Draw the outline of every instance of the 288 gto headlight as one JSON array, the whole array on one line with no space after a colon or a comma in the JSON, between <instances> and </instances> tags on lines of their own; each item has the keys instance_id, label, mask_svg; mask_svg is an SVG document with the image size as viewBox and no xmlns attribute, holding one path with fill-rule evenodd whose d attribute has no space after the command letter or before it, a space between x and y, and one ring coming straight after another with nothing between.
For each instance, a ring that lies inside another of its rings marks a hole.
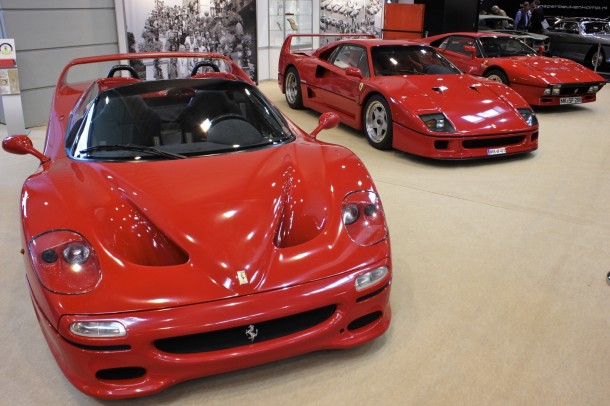
<instances>
[{"instance_id":1,"label":"288 gto headlight","mask_svg":"<svg viewBox=\"0 0 610 406\"><path fill-rule=\"evenodd\" d=\"M532 109L526 108L520 108L518 109L517 109L526 122L529 126L533 126L538 125L537 117L536 116Z\"/></svg>"},{"instance_id":2,"label":"288 gto headlight","mask_svg":"<svg viewBox=\"0 0 610 406\"><path fill-rule=\"evenodd\" d=\"M432 114L424 114L419 116L428 130L435 132L454 132L455 130L451 123L443 113L434 113Z\"/></svg>"},{"instance_id":3,"label":"288 gto headlight","mask_svg":"<svg viewBox=\"0 0 610 406\"><path fill-rule=\"evenodd\" d=\"M356 191L350 193L343 198L342 209L342 221L351 239L358 244L362 246L368 246L376 244L382 241L386 238L388 233L383 210L379 197L375 192L367 191Z\"/></svg>"},{"instance_id":4,"label":"288 gto headlight","mask_svg":"<svg viewBox=\"0 0 610 406\"><path fill-rule=\"evenodd\" d=\"M559 96L561 91L561 85L549 85L543 92L543 96L551 96L549 95L555 96Z\"/></svg>"},{"instance_id":5,"label":"288 gto headlight","mask_svg":"<svg viewBox=\"0 0 610 406\"><path fill-rule=\"evenodd\" d=\"M597 85L593 85L588 88L587 93L596 93L600 90L600 86L596 84Z\"/></svg>"},{"instance_id":6,"label":"288 gto headlight","mask_svg":"<svg viewBox=\"0 0 610 406\"><path fill-rule=\"evenodd\" d=\"M86 239L76 232L67 230L56 230L39 235L31 240L29 244L29 254L33 268L38 278L44 287L53 292L63 294L80 294L87 293L95 289L101 279L101 271L96 253Z\"/></svg>"}]
</instances>

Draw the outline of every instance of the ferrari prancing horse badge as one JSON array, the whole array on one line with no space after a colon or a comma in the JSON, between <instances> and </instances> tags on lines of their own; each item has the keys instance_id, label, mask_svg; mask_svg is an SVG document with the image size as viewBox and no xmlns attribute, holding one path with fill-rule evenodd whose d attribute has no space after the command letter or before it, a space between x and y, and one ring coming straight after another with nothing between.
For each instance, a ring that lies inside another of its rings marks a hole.
<instances>
[{"instance_id":1,"label":"ferrari prancing horse badge","mask_svg":"<svg viewBox=\"0 0 610 406\"><path fill-rule=\"evenodd\" d=\"M250 283L248 281L248 278L245 270L242 270L237 272L237 278L239 282L240 285L246 284Z\"/></svg>"}]
</instances>

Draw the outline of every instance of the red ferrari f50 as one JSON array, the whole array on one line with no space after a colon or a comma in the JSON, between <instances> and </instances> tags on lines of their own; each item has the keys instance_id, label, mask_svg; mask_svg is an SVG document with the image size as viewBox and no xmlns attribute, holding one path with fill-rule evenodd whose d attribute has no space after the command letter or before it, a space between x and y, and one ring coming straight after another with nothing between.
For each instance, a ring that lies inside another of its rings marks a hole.
<instances>
[{"instance_id":1,"label":"red ferrari f50","mask_svg":"<svg viewBox=\"0 0 610 406\"><path fill-rule=\"evenodd\" d=\"M316 140L318 131L338 125L338 118L331 113L322 115L319 126L307 135L273 107L238 66L221 55L204 53L114 54L75 60L63 70L56 89L44 151L37 151L25 134L6 137L3 149L16 154L32 154L40 160L39 170L25 181L21 197L24 259L29 290L42 331L63 373L79 390L101 398L125 398L153 393L184 380L252 366L316 350L349 348L371 340L386 332L391 318L389 298L392 276L389 239L383 208L373 181L361 161L348 149ZM86 82L68 83L68 69L85 64L127 60L152 60L147 64L134 64L164 76L176 58L190 58L193 77L146 81L129 65L113 66L108 76ZM129 75L114 77L115 71Z\"/></svg>"}]
</instances>

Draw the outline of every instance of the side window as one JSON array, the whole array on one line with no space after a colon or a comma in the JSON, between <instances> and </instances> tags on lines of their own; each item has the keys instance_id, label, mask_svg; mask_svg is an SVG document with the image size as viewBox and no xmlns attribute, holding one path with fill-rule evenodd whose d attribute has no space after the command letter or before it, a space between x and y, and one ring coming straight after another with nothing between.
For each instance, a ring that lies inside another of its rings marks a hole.
<instances>
[{"instance_id":1,"label":"side window","mask_svg":"<svg viewBox=\"0 0 610 406\"><path fill-rule=\"evenodd\" d=\"M330 62L334 65L342 69L345 69L349 67L355 67L359 68L365 77L369 77L370 73L368 63L367 55L365 49L359 46L349 45L343 45L334 55L334 59Z\"/></svg>"},{"instance_id":2,"label":"side window","mask_svg":"<svg viewBox=\"0 0 610 406\"><path fill-rule=\"evenodd\" d=\"M470 56L470 52L464 49L465 46L474 46L474 40L470 38L466 37L450 37L447 41L445 45L445 49L449 51L458 53L466 56Z\"/></svg>"},{"instance_id":3,"label":"side window","mask_svg":"<svg viewBox=\"0 0 610 406\"><path fill-rule=\"evenodd\" d=\"M68 125L66 138L65 147L69 149L72 145L78 131L83 120L82 120L88 109L91 103L95 98L99 92L98 84L93 84L83 95L78 103L78 106L73 112Z\"/></svg>"},{"instance_id":4,"label":"side window","mask_svg":"<svg viewBox=\"0 0 610 406\"><path fill-rule=\"evenodd\" d=\"M319 58L322 60L328 61L330 62L334 57L334 56L337 52L337 47L332 48L328 49L319 55Z\"/></svg>"},{"instance_id":5,"label":"side window","mask_svg":"<svg viewBox=\"0 0 610 406\"><path fill-rule=\"evenodd\" d=\"M359 68L362 73L364 77L370 77L369 63L366 50L362 48L362 50L359 62L357 67Z\"/></svg>"},{"instance_id":6,"label":"side window","mask_svg":"<svg viewBox=\"0 0 610 406\"><path fill-rule=\"evenodd\" d=\"M348 67L357 67L358 62L359 60L360 52L358 52L359 48L351 45L343 45L338 51L333 62L332 63L336 66L342 69L346 69Z\"/></svg>"}]
</instances>

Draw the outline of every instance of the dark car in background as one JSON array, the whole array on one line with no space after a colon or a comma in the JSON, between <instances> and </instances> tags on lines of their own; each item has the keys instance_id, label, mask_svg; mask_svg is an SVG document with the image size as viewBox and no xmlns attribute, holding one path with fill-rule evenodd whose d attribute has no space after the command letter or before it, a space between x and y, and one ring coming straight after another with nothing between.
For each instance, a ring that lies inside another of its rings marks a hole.
<instances>
[{"instance_id":1,"label":"dark car in background","mask_svg":"<svg viewBox=\"0 0 610 406\"><path fill-rule=\"evenodd\" d=\"M546 35L516 30L514 27L514 21L511 17L492 15L479 15L478 26L478 32L495 32L509 34L518 38L526 44L537 51L539 51L541 46L544 46L544 53L548 55L550 51L550 38Z\"/></svg>"},{"instance_id":2,"label":"dark car in background","mask_svg":"<svg viewBox=\"0 0 610 406\"><path fill-rule=\"evenodd\" d=\"M554 25L553 29L546 32L551 39L552 47L551 52L553 56L558 56L573 60L593 68L598 69L604 65L610 64L610 22L605 19L580 17L578 18L566 18L558 20Z\"/></svg>"}]
</instances>

